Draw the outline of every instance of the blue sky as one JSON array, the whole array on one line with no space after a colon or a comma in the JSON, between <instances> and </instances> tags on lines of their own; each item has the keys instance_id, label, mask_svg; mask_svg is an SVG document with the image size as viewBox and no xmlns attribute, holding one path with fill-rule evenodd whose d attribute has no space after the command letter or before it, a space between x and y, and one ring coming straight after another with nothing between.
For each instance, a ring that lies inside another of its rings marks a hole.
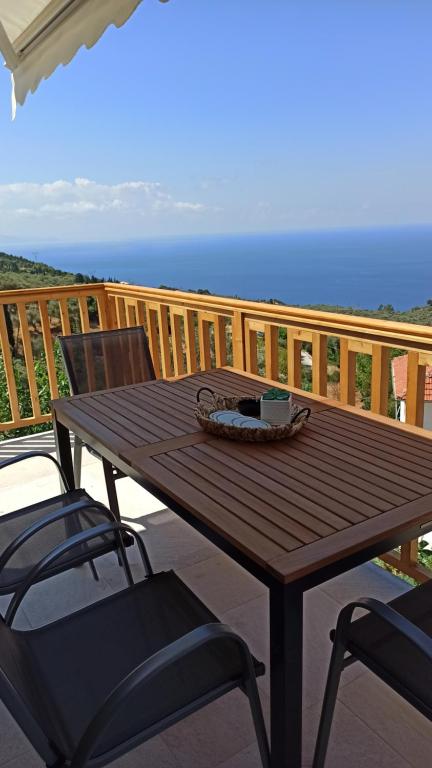
<instances>
[{"instance_id":1,"label":"blue sky","mask_svg":"<svg viewBox=\"0 0 432 768\"><path fill-rule=\"evenodd\" d=\"M11 123L9 72L0 70L0 235L7 238L82 240L219 232L237 232L432 223L432 2L426 0L177 0L164 5L155 0L145 0L123 29L110 28L92 50L82 50L67 68L62 67L32 95Z\"/></svg>"}]
</instances>

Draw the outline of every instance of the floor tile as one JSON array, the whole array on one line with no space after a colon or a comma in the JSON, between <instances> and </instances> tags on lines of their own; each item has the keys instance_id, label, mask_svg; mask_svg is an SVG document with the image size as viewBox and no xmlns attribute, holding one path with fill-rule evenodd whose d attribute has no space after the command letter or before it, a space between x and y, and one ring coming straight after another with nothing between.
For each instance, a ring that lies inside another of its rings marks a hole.
<instances>
[{"instance_id":1,"label":"floor tile","mask_svg":"<svg viewBox=\"0 0 432 768\"><path fill-rule=\"evenodd\" d=\"M370 596L387 602L410 589L410 585L401 579L395 577L389 572L373 563L366 563L320 585L320 589L334 599L342 606L360 597Z\"/></svg>"},{"instance_id":2,"label":"floor tile","mask_svg":"<svg viewBox=\"0 0 432 768\"><path fill-rule=\"evenodd\" d=\"M227 760L222 762L217 768L262 768L262 764L257 744L254 742Z\"/></svg>"},{"instance_id":3,"label":"floor tile","mask_svg":"<svg viewBox=\"0 0 432 768\"><path fill-rule=\"evenodd\" d=\"M141 523L143 527L143 539L148 550L154 570L173 569L177 570L194 564L218 554L218 550L200 534L169 510L164 510L146 516L142 518L135 518L135 522Z\"/></svg>"},{"instance_id":4,"label":"floor tile","mask_svg":"<svg viewBox=\"0 0 432 768\"><path fill-rule=\"evenodd\" d=\"M340 702L337 703L327 759L327 768L411 768L410 764L405 760L389 745L367 727L364 722ZM321 707L316 705L304 711L303 768L311 768Z\"/></svg>"},{"instance_id":5,"label":"floor tile","mask_svg":"<svg viewBox=\"0 0 432 768\"><path fill-rule=\"evenodd\" d=\"M339 697L346 707L356 714L377 734L407 760L416 766L423 766L428 758L432 764L432 723L406 702L368 670L362 677L341 689Z\"/></svg>"},{"instance_id":6,"label":"floor tile","mask_svg":"<svg viewBox=\"0 0 432 768\"><path fill-rule=\"evenodd\" d=\"M267 589L259 581L254 578L232 560L223 554L218 554L197 564L178 570L178 575L205 601L209 608L215 612L217 616L234 608L254 598L267 594Z\"/></svg>"},{"instance_id":7,"label":"floor tile","mask_svg":"<svg viewBox=\"0 0 432 768\"><path fill-rule=\"evenodd\" d=\"M18 760L25 753L30 751L31 747L28 741L4 705L0 701L0 767L13 760ZM24 767L24 761L20 764ZM17 761L16 766L20 765Z\"/></svg>"},{"instance_id":8,"label":"floor tile","mask_svg":"<svg viewBox=\"0 0 432 768\"><path fill-rule=\"evenodd\" d=\"M45 765L41 759L36 752L32 751L26 751L21 755L11 760L6 763L0 763L1 768L45 768Z\"/></svg>"},{"instance_id":9,"label":"floor tile","mask_svg":"<svg viewBox=\"0 0 432 768\"><path fill-rule=\"evenodd\" d=\"M254 740L254 730L247 699L240 691L236 690L226 695L167 730L161 737L171 750L182 768L214 768L241 750Z\"/></svg>"},{"instance_id":10,"label":"floor tile","mask_svg":"<svg viewBox=\"0 0 432 768\"><path fill-rule=\"evenodd\" d=\"M180 768L180 764L170 749L164 742L160 736L157 736L110 764L111 768Z\"/></svg>"}]
</instances>

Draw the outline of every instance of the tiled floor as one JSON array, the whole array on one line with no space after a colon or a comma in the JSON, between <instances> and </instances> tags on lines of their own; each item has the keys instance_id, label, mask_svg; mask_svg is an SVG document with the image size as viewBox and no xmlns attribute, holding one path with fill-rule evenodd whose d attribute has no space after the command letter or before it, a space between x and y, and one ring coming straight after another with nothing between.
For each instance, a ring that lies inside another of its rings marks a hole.
<instances>
[{"instance_id":1,"label":"tiled floor","mask_svg":"<svg viewBox=\"0 0 432 768\"><path fill-rule=\"evenodd\" d=\"M125 479L117 483L121 509L125 519L142 531L155 568L175 568L181 577L195 590L223 621L243 635L254 653L268 663L268 595L264 587L131 481ZM359 665L354 665L344 672L328 761L328 768L424 768L430 764L432 751L432 726ZM180 723L113 764L118 768L258 768L259 762L246 700L236 691ZM405 584L369 563L308 593L305 600L304 749L304 767L310 766L330 649L328 634L341 607L352 598L369 595L388 600L405 589ZM122 585L122 575L113 556L99 562L100 582L94 582L87 568L81 568L35 587L29 594L18 618L22 627L34 626L71 611L92 600L96 600ZM31 500L56 493L58 486L54 471L36 458L12 469L3 470L0 479L0 512L23 506ZM35 768L42 764L4 708L0 707L0 768ZM101 464L85 452L83 484L97 499L105 500ZM25 442L0 444L0 457L29 448ZM263 704L268 717L269 703L269 684L266 676L259 681ZM53 450L52 439L49 435L35 438L39 446ZM139 558L133 553L137 571Z\"/></svg>"}]
</instances>

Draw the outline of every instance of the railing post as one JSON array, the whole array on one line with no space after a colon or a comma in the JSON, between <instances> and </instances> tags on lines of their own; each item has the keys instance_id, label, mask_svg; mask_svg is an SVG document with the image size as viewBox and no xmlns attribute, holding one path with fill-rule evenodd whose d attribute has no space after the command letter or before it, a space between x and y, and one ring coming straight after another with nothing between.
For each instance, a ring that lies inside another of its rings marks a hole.
<instances>
[{"instance_id":1,"label":"railing post","mask_svg":"<svg viewBox=\"0 0 432 768\"><path fill-rule=\"evenodd\" d=\"M182 375L184 372L183 349L181 327L181 315L175 311L175 307L170 307L170 313L172 346L174 369L174 375L177 376Z\"/></svg>"},{"instance_id":2,"label":"railing post","mask_svg":"<svg viewBox=\"0 0 432 768\"><path fill-rule=\"evenodd\" d=\"M400 552L401 570L410 569L416 566L418 562L418 541L419 540L415 539L402 545L401 544Z\"/></svg>"},{"instance_id":3,"label":"railing post","mask_svg":"<svg viewBox=\"0 0 432 768\"><path fill-rule=\"evenodd\" d=\"M57 378L52 338L50 322L46 301L39 301L38 304L41 323L43 341L47 365L47 369L50 391L52 399L56 399L59 395Z\"/></svg>"},{"instance_id":4,"label":"railing post","mask_svg":"<svg viewBox=\"0 0 432 768\"><path fill-rule=\"evenodd\" d=\"M41 416L40 404L35 372L35 367L27 315L26 304L19 302L17 305L19 319L26 371L33 413L36 418Z\"/></svg>"},{"instance_id":5,"label":"railing post","mask_svg":"<svg viewBox=\"0 0 432 768\"><path fill-rule=\"evenodd\" d=\"M257 331L251 328L249 322L245 320L245 365L246 371L255 374L259 373L258 372L257 337Z\"/></svg>"},{"instance_id":6,"label":"railing post","mask_svg":"<svg viewBox=\"0 0 432 768\"><path fill-rule=\"evenodd\" d=\"M194 373L197 369L196 339L195 336L195 324L194 313L191 309L186 309L184 315L184 327L186 359L188 373Z\"/></svg>"},{"instance_id":7,"label":"railing post","mask_svg":"<svg viewBox=\"0 0 432 768\"><path fill-rule=\"evenodd\" d=\"M6 322L4 305L0 305L0 340L8 392L9 396L9 400L12 422L16 422L20 420L20 413L13 363Z\"/></svg>"},{"instance_id":8,"label":"railing post","mask_svg":"<svg viewBox=\"0 0 432 768\"><path fill-rule=\"evenodd\" d=\"M327 335L316 332L314 332L312 336L312 389L313 393L325 397L327 393Z\"/></svg>"},{"instance_id":9,"label":"railing post","mask_svg":"<svg viewBox=\"0 0 432 768\"><path fill-rule=\"evenodd\" d=\"M210 332L210 323L202 315L202 313L198 312L198 329L199 347L200 371L210 370L211 366Z\"/></svg>"},{"instance_id":10,"label":"railing post","mask_svg":"<svg viewBox=\"0 0 432 768\"><path fill-rule=\"evenodd\" d=\"M78 297L79 313L82 333L87 333L90 331L90 327L88 309L87 298L85 295L81 295Z\"/></svg>"},{"instance_id":11,"label":"railing post","mask_svg":"<svg viewBox=\"0 0 432 768\"><path fill-rule=\"evenodd\" d=\"M160 361L158 346L157 309L151 308L148 303L146 306L147 328L149 347L157 379L162 377L162 371Z\"/></svg>"},{"instance_id":12,"label":"railing post","mask_svg":"<svg viewBox=\"0 0 432 768\"><path fill-rule=\"evenodd\" d=\"M234 311L232 318L232 336L233 358L233 364L235 368L242 370L246 370L245 348L244 337L244 324L243 313L239 311Z\"/></svg>"},{"instance_id":13,"label":"railing post","mask_svg":"<svg viewBox=\"0 0 432 768\"><path fill-rule=\"evenodd\" d=\"M292 329L287 329L287 382L290 387L301 388L301 342L295 335L295 331Z\"/></svg>"},{"instance_id":14,"label":"railing post","mask_svg":"<svg viewBox=\"0 0 432 768\"><path fill-rule=\"evenodd\" d=\"M216 367L225 367L227 362L226 355L226 343L225 322L225 318L221 315L216 315L214 322L214 335L215 349Z\"/></svg>"},{"instance_id":15,"label":"railing post","mask_svg":"<svg viewBox=\"0 0 432 768\"><path fill-rule=\"evenodd\" d=\"M276 381L279 380L279 327L269 323L265 323L264 327L265 349L265 367L266 377Z\"/></svg>"},{"instance_id":16,"label":"railing post","mask_svg":"<svg viewBox=\"0 0 432 768\"><path fill-rule=\"evenodd\" d=\"M127 326L126 312L125 305L125 301L123 297L115 296L115 304L117 324L117 328L126 328Z\"/></svg>"},{"instance_id":17,"label":"railing post","mask_svg":"<svg viewBox=\"0 0 432 768\"><path fill-rule=\"evenodd\" d=\"M355 405L356 383L356 353L349 349L349 340L341 337L340 342L340 400L342 404Z\"/></svg>"},{"instance_id":18,"label":"railing post","mask_svg":"<svg viewBox=\"0 0 432 768\"><path fill-rule=\"evenodd\" d=\"M374 344L372 348L372 368L371 391L371 411L383 415L388 415L389 370L390 350L380 345Z\"/></svg>"},{"instance_id":19,"label":"railing post","mask_svg":"<svg viewBox=\"0 0 432 768\"><path fill-rule=\"evenodd\" d=\"M169 333L169 329L168 306L159 303L157 311L159 330L159 339L161 355L162 371L163 377L170 377L172 374L171 357Z\"/></svg>"},{"instance_id":20,"label":"railing post","mask_svg":"<svg viewBox=\"0 0 432 768\"><path fill-rule=\"evenodd\" d=\"M413 425L423 427L424 413L425 379L425 374L426 370L425 366L419 364L419 352L408 351L407 381L406 414L406 423Z\"/></svg>"},{"instance_id":21,"label":"railing post","mask_svg":"<svg viewBox=\"0 0 432 768\"><path fill-rule=\"evenodd\" d=\"M69 314L68 302L66 298L59 299L60 318L61 316L62 335L71 335L71 330Z\"/></svg>"},{"instance_id":22,"label":"railing post","mask_svg":"<svg viewBox=\"0 0 432 768\"><path fill-rule=\"evenodd\" d=\"M105 287L104 290L99 292L96 296L96 300L98 309L98 313L99 323L100 330L110 330L111 328L108 295Z\"/></svg>"}]
</instances>

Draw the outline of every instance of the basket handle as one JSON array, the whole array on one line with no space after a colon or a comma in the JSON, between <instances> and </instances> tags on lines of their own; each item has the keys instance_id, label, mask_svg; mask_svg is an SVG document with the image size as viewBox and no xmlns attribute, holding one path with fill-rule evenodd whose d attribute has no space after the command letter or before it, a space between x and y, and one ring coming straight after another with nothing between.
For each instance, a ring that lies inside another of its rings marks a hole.
<instances>
[{"instance_id":1,"label":"basket handle","mask_svg":"<svg viewBox=\"0 0 432 768\"><path fill-rule=\"evenodd\" d=\"M199 404L201 400L200 396L202 392L208 392L214 398L216 395L216 393L208 387L203 386L199 389L196 394L196 399Z\"/></svg>"},{"instance_id":2,"label":"basket handle","mask_svg":"<svg viewBox=\"0 0 432 768\"><path fill-rule=\"evenodd\" d=\"M301 409L295 416L290 423L292 425L296 423L301 415L305 413L307 414L305 418L306 422L309 418L311 413L311 409L308 407L304 407L306 408Z\"/></svg>"}]
</instances>

